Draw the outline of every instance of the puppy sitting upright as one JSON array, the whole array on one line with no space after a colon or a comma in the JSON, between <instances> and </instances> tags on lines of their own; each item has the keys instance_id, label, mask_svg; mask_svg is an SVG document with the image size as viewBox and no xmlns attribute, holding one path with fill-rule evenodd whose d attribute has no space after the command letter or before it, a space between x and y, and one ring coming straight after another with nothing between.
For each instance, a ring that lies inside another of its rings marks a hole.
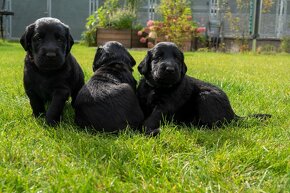
<instances>
[{"instance_id":1,"label":"puppy sitting upright","mask_svg":"<svg viewBox=\"0 0 290 193\"><path fill-rule=\"evenodd\" d=\"M93 64L93 68L94 74L87 84L84 85L80 91L76 99L75 106L76 116L75 121L80 127L91 126L97 131L114 132L124 129L129 125L132 128L138 128L142 123L144 117L135 93L136 89L136 82L132 74L133 69L132 68L136 62L123 46L120 43L113 41L106 43L102 48L98 48L95 57Z\"/></svg>"},{"instance_id":2,"label":"puppy sitting upright","mask_svg":"<svg viewBox=\"0 0 290 193\"><path fill-rule=\"evenodd\" d=\"M147 131L153 133L158 133L158 129L163 118L163 116L178 123L193 124L199 126L206 126L210 127L239 118L234 112L227 96L221 89L209 83L190 77L186 75L187 68L184 62L184 56L174 43L167 42L163 42L156 45L155 47L148 51L147 55L138 67L139 72L145 77L140 82L137 92L138 97L145 116L145 121L144 125ZM270 115L262 114L258 114L253 117L263 118L270 117Z\"/></svg>"},{"instance_id":3,"label":"puppy sitting upright","mask_svg":"<svg viewBox=\"0 0 290 193\"><path fill-rule=\"evenodd\" d=\"M84 83L84 76L81 68L75 59L70 53L70 50L74 42L70 34L68 26L57 19L53 18L40 18L30 25L26 27L26 31L22 36L20 42L27 53L25 58L24 75L24 85L25 91L29 98L33 113L37 117L43 114L45 117L48 124L53 125L59 122L65 103L71 95L73 104L78 92ZM47 110L45 108L46 103L50 103Z\"/></svg>"}]
</instances>

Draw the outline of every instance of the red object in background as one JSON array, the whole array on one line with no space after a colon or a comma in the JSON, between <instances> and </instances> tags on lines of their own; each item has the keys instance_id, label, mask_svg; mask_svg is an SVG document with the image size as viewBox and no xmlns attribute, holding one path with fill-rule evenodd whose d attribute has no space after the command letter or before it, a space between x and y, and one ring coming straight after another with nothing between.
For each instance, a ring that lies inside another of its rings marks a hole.
<instances>
[{"instance_id":1,"label":"red object in background","mask_svg":"<svg viewBox=\"0 0 290 193\"><path fill-rule=\"evenodd\" d=\"M148 20L147 23L147 27L149 27L154 25L154 21L152 20Z\"/></svg>"},{"instance_id":2,"label":"red object in background","mask_svg":"<svg viewBox=\"0 0 290 193\"><path fill-rule=\"evenodd\" d=\"M147 38L143 37L141 38L140 39L141 44L142 43L146 43L146 39Z\"/></svg>"},{"instance_id":3,"label":"red object in background","mask_svg":"<svg viewBox=\"0 0 290 193\"><path fill-rule=\"evenodd\" d=\"M196 33L202 33L206 32L206 27L200 27L196 28Z\"/></svg>"},{"instance_id":4,"label":"red object in background","mask_svg":"<svg viewBox=\"0 0 290 193\"><path fill-rule=\"evenodd\" d=\"M142 36L143 32L142 31L138 31L137 34L138 36Z\"/></svg>"},{"instance_id":5,"label":"red object in background","mask_svg":"<svg viewBox=\"0 0 290 193\"><path fill-rule=\"evenodd\" d=\"M192 16L187 16L187 20L190 21L192 20Z\"/></svg>"}]
</instances>

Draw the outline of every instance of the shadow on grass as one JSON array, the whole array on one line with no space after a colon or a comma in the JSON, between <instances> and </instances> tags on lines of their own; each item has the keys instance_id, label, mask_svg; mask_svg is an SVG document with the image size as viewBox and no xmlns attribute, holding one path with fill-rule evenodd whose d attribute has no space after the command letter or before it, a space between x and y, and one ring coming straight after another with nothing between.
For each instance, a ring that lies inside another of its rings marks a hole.
<instances>
[{"instance_id":1,"label":"shadow on grass","mask_svg":"<svg viewBox=\"0 0 290 193\"><path fill-rule=\"evenodd\" d=\"M58 126L54 127L46 126L44 118L38 118L36 122L40 128L43 127L47 136L59 147L59 151L80 160L93 163L97 160L105 164L114 161L114 164L117 165L134 162L137 156L141 156L141 154L156 155L164 154L165 155L185 154L187 153L192 154L201 149L215 152L225 148L230 145L232 149L239 146L253 147L257 146L256 141L249 136L248 129L252 130L251 133L255 132L254 130L262 129L268 123L251 118L222 125L221 127L209 129L210 128L199 128L194 126L178 125L166 121L161 128L161 134L156 137L148 137L139 132L131 130L130 128L116 134L100 132L94 132L88 128L83 129L75 125L73 118L74 114L73 108L68 102L64 110L64 115L63 119ZM146 157L148 155L142 155Z\"/></svg>"}]
</instances>

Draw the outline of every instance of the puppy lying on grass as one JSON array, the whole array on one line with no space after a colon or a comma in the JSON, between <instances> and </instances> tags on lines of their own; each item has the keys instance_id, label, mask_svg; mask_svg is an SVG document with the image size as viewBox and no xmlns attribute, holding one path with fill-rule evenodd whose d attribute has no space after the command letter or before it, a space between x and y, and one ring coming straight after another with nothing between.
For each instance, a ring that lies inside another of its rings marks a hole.
<instances>
[{"instance_id":1,"label":"puppy lying on grass","mask_svg":"<svg viewBox=\"0 0 290 193\"><path fill-rule=\"evenodd\" d=\"M73 105L77 94L84 83L84 76L81 68L75 59L70 53L71 48L74 43L73 39L67 26L57 19L53 18L40 18L33 23L26 27L25 31L21 38L20 42L27 53L25 58L24 73L24 85L25 91L29 98L33 113L37 117L41 115L45 115L46 121L49 125L54 125L60 121L62 112L66 101L71 96ZM45 104L50 103L46 112Z\"/></svg>"},{"instance_id":2,"label":"puppy lying on grass","mask_svg":"<svg viewBox=\"0 0 290 193\"><path fill-rule=\"evenodd\" d=\"M76 99L75 108L76 115L75 120L76 124L82 127L92 127L94 131L116 132L125 129L128 125L132 128L138 128L142 123L144 117L135 93L136 89L136 81L132 74L133 70L132 68L136 62L124 47L120 43L113 41L106 43L102 48L98 48L95 57L93 64L93 68L94 74L88 82L88 83L83 86Z\"/></svg>"},{"instance_id":3,"label":"puppy lying on grass","mask_svg":"<svg viewBox=\"0 0 290 193\"><path fill-rule=\"evenodd\" d=\"M154 134L158 133L160 124L163 118L163 116L178 123L192 124L199 126L205 126L209 127L218 126L224 123L241 118L234 113L227 96L221 89L209 83L190 77L186 75L187 68L184 62L184 56L174 43L167 42L163 42L158 44L148 52L143 61L139 64L138 69L140 73L145 76L141 80L137 90L137 95L138 97L145 116L145 121L144 125L147 131ZM252 117L261 118L267 118L271 115L263 114L256 114Z\"/></svg>"}]
</instances>

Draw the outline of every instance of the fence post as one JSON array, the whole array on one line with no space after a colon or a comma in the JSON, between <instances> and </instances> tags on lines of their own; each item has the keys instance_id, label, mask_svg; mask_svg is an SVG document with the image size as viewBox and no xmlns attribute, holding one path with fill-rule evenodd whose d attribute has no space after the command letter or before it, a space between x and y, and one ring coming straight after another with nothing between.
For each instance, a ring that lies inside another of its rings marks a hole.
<instances>
[{"instance_id":1,"label":"fence post","mask_svg":"<svg viewBox=\"0 0 290 193\"><path fill-rule=\"evenodd\" d=\"M260 17L262 7L262 3L261 1L263 0L255 0L254 7L255 8L253 8L255 12L253 21L254 21L253 37L252 46L252 51L255 52L256 52L257 39L259 36Z\"/></svg>"}]
</instances>

